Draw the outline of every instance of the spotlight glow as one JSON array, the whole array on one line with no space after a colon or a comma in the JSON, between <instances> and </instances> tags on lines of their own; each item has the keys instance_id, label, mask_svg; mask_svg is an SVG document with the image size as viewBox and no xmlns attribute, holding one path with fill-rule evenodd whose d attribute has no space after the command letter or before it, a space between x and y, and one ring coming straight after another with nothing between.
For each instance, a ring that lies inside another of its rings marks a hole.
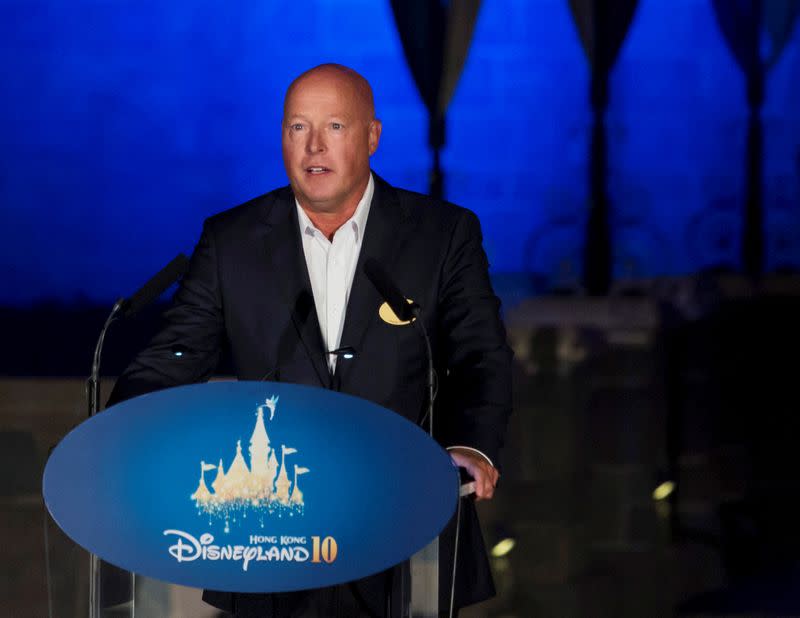
<instances>
[{"instance_id":1,"label":"spotlight glow","mask_svg":"<svg viewBox=\"0 0 800 618\"><path fill-rule=\"evenodd\" d=\"M512 551L516 543L515 539L511 538L505 538L500 541L492 548L491 553L492 557L498 558L502 557L506 555Z\"/></svg>"},{"instance_id":2,"label":"spotlight glow","mask_svg":"<svg viewBox=\"0 0 800 618\"><path fill-rule=\"evenodd\" d=\"M663 500L670 496L675 490L675 483L672 481L665 481L659 485L653 490L652 495L653 499L657 501Z\"/></svg>"}]
</instances>

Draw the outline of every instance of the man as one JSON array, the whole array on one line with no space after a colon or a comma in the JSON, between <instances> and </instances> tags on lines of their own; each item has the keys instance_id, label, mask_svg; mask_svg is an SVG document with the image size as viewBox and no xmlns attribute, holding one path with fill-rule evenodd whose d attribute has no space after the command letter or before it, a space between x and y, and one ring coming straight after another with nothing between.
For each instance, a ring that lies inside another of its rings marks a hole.
<instances>
[{"instance_id":1,"label":"man","mask_svg":"<svg viewBox=\"0 0 800 618\"><path fill-rule=\"evenodd\" d=\"M439 380L434 435L475 481L476 500L491 498L499 475L494 465L510 410L510 352L499 316L499 303L491 288L477 218L469 211L389 186L370 171L369 158L378 148L382 126L375 117L372 90L364 78L345 66L319 65L296 78L285 95L281 148L290 185L208 219L164 328L118 380L111 402L160 388L205 380L213 374L222 346L228 344L238 378L279 380L336 389L374 401L418 423L426 408L427 361L423 345L415 328L389 324L377 315L383 300L364 274L362 264L372 258L391 272L399 287L422 307L422 317L430 336ZM388 578L383 574L352 584L303 594L261 595L206 593L205 600L243 616L380 614ZM462 516L456 587L456 606L480 601L494 592L474 507L466 502ZM442 607L449 603L454 528L453 521L442 536L440 586ZM345 346L355 349L355 358L342 361L328 351ZM186 351L178 358L172 351L177 344Z\"/></svg>"}]
</instances>

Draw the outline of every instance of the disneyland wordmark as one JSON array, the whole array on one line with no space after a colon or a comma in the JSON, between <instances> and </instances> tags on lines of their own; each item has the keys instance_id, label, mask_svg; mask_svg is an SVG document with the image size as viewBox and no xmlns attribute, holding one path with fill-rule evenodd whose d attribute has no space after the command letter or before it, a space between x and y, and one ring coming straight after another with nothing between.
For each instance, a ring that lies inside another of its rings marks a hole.
<instances>
[{"instance_id":1,"label":"disneyland wordmark","mask_svg":"<svg viewBox=\"0 0 800 618\"><path fill-rule=\"evenodd\" d=\"M247 572L250 562L305 562L331 564L337 559L338 545L333 537L306 536L276 536L250 535L250 544L215 544L213 535L209 533L202 534L199 539L184 531L174 529L164 530L164 535L176 537L174 544L168 547L169 553L179 562L188 562L198 560L220 561L241 561L243 570Z\"/></svg>"}]
</instances>

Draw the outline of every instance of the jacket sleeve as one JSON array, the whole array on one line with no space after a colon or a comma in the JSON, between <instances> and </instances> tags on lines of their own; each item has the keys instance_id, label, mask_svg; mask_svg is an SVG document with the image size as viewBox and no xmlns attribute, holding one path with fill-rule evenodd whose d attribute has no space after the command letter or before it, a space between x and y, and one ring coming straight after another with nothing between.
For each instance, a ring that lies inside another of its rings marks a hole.
<instances>
[{"instance_id":1,"label":"jacket sleeve","mask_svg":"<svg viewBox=\"0 0 800 618\"><path fill-rule=\"evenodd\" d=\"M444 351L444 373L439 369L441 399L436 408L443 411L436 423L440 430L440 441L449 446L460 445L480 450L496 464L511 410L511 365L512 353L506 341L506 334L500 316L500 303L491 286L488 271L488 262L482 246L482 236L477 216L463 209L454 228L443 267L438 307L439 315L438 326L439 338Z\"/></svg>"},{"instance_id":2,"label":"jacket sleeve","mask_svg":"<svg viewBox=\"0 0 800 618\"><path fill-rule=\"evenodd\" d=\"M224 336L224 322L218 275L217 254L212 233L207 222L199 241L192 255L189 268L176 293L171 307L164 314L165 324L159 332L135 358L118 379L108 401L109 405L149 392L174 386L205 381L211 376L217 365Z\"/></svg>"}]
</instances>

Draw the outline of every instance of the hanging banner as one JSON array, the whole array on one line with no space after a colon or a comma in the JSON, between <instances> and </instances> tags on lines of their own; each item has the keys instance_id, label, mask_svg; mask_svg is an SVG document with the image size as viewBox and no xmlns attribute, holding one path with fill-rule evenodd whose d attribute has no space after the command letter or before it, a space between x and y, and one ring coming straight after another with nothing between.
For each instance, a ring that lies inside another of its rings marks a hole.
<instances>
[{"instance_id":1,"label":"hanging banner","mask_svg":"<svg viewBox=\"0 0 800 618\"><path fill-rule=\"evenodd\" d=\"M447 453L421 429L395 413L363 399L318 388L271 382L217 382L166 389L120 403L82 423L61 441L48 460L43 479L44 500L55 521L75 542L109 562L136 573L185 586L240 592L277 592L328 586L364 577L403 561L436 537L455 511L459 476Z\"/></svg>"}]
</instances>

